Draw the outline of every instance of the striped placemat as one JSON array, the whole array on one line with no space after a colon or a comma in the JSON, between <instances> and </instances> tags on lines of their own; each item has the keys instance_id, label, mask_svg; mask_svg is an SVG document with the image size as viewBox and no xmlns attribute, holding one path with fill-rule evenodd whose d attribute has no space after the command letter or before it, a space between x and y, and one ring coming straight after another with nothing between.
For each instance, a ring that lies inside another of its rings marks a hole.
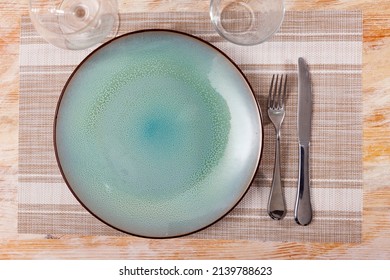
<instances>
[{"instance_id":1,"label":"striped placemat","mask_svg":"<svg viewBox=\"0 0 390 280\"><path fill-rule=\"evenodd\" d=\"M200 37L212 43L232 58L247 76L255 92L263 113L265 138L262 160L254 181L245 197L236 208L220 221L204 230L182 238L241 239L265 241L336 242L360 242L361 236L363 193L362 186L362 105L361 92L362 48L362 13L357 11L287 11L281 30L269 41L257 46L247 47L237 46L223 40L212 28L207 13L178 12L153 14L149 13L136 13L122 14L119 34L145 28L163 28L184 31ZM18 225L19 233L57 235L67 234L90 235L125 235L96 220L74 198L62 179L55 159L52 140L53 118L58 98L65 82L74 68L93 49L81 51L69 51L56 48L43 41L36 33L28 17L23 17L21 24L20 68L20 107ZM314 211L314 220L309 226L303 227L294 223L293 212L297 184L298 164L298 153L296 128L297 84L297 61L300 56L304 57L310 65L313 87L313 125L311 149L311 170L312 200ZM283 221L272 221L266 213L266 209L273 169L275 136L273 127L266 114L266 99L271 77L275 73L287 73L289 77L287 112L282 129L282 174L288 213Z\"/></svg>"}]
</instances>

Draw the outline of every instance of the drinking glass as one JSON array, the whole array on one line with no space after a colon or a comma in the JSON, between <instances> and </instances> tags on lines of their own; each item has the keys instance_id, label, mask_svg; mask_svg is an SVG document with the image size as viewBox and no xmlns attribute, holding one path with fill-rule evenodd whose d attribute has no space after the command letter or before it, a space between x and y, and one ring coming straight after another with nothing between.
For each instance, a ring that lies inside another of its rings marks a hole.
<instances>
[{"instance_id":1,"label":"drinking glass","mask_svg":"<svg viewBox=\"0 0 390 280\"><path fill-rule=\"evenodd\" d=\"M283 21L285 10L283 0L210 0L210 14L211 20L216 30L222 37L231 42L240 45L253 45L261 43L267 40L277 31L278 31Z\"/></svg>"},{"instance_id":2,"label":"drinking glass","mask_svg":"<svg viewBox=\"0 0 390 280\"><path fill-rule=\"evenodd\" d=\"M118 9L116 0L29 0L29 8L31 20L39 34L48 42L60 48L77 50L78 49L86 49L106 39L109 35L115 36L118 26Z\"/></svg>"}]
</instances>

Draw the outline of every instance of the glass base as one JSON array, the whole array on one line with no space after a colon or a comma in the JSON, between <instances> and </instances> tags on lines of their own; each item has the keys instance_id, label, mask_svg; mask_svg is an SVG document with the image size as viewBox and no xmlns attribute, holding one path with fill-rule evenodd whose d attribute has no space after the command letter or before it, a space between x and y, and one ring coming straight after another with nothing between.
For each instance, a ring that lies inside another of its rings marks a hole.
<instances>
[{"instance_id":1,"label":"glass base","mask_svg":"<svg viewBox=\"0 0 390 280\"><path fill-rule=\"evenodd\" d=\"M104 40L111 39L116 36L118 30L119 22L117 4L117 0L30 0L30 15L33 23L36 29L45 40L54 45L61 48L77 50L78 49L86 49L104 41Z\"/></svg>"},{"instance_id":2,"label":"glass base","mask_svg":"<svg viewBox=\"0 0 390 280\"><path fill-rule=\"evenodd\" d=\"M251 29L254 21L255 17L254 13L251 7L244 2L237 1L229 4L221 11L221 23L222 27L227 31L225 32L234 33L241 33L246 32Z\"/></svg>"},{"instance_id":3,"label":"glass base","mask_svg":"<svg viewBox=\"0 0 390 280\"><path fill-rule=\"evenodd\" d=\"M88 27L89 25L96 26L97 23L94 23L94 21L98 20L99 6L99 1L74 0L64 0L59 8L63 13L59 18L59 23L64 33L69 33L76 32Z\"/></svg>"}]
</instances>

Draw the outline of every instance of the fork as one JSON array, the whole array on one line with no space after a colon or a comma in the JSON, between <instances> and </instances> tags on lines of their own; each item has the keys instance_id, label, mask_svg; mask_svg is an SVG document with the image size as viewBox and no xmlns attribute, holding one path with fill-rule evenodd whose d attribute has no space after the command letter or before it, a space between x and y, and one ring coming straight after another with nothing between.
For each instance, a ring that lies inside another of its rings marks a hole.
<instances>
[{"instance_id":1,"label":"fork","mask_svg":"<svg viewBox=\"0 0 390 280\"><path fill-rule=\"evenodd\" d=\"M285 116L285 110L284 105L286 94L287 75L281 75L279 81L279 75L274 74L272 78L271 85L269 91L267 108L268 106L268 115L275 128L276 136L275 159L273 176L267 211L271 218L277 220L283 219L286 214L286 207L282 187L280 167L280 152L281 126Z\"/></svg>"}]
</instances>

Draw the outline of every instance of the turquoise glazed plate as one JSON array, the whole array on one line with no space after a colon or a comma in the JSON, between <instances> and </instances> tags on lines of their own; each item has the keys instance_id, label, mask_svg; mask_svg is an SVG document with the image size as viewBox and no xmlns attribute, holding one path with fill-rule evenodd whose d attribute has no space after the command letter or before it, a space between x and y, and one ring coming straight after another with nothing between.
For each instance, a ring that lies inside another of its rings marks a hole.
<instances>
[{"instance_id":1,"label":"turquoise glazed plate","mask_svg":"<svg viewBox=\"0 0 390 280\"><path fill-rule=\"evenodd\" d=\"M261 155L263 138L261 115L251 88L241 71L227 56L208 43L190 35L168 30L143 30L118 37L95 50L78 66L66 83L57 106L54 132L56 157L62 174L68 186L80 203L97 218L114 228L134 235L153 238L177 237L198 231L214 223L234 208L248 189L257 169Z\"/></svg>"}]
</instances>

